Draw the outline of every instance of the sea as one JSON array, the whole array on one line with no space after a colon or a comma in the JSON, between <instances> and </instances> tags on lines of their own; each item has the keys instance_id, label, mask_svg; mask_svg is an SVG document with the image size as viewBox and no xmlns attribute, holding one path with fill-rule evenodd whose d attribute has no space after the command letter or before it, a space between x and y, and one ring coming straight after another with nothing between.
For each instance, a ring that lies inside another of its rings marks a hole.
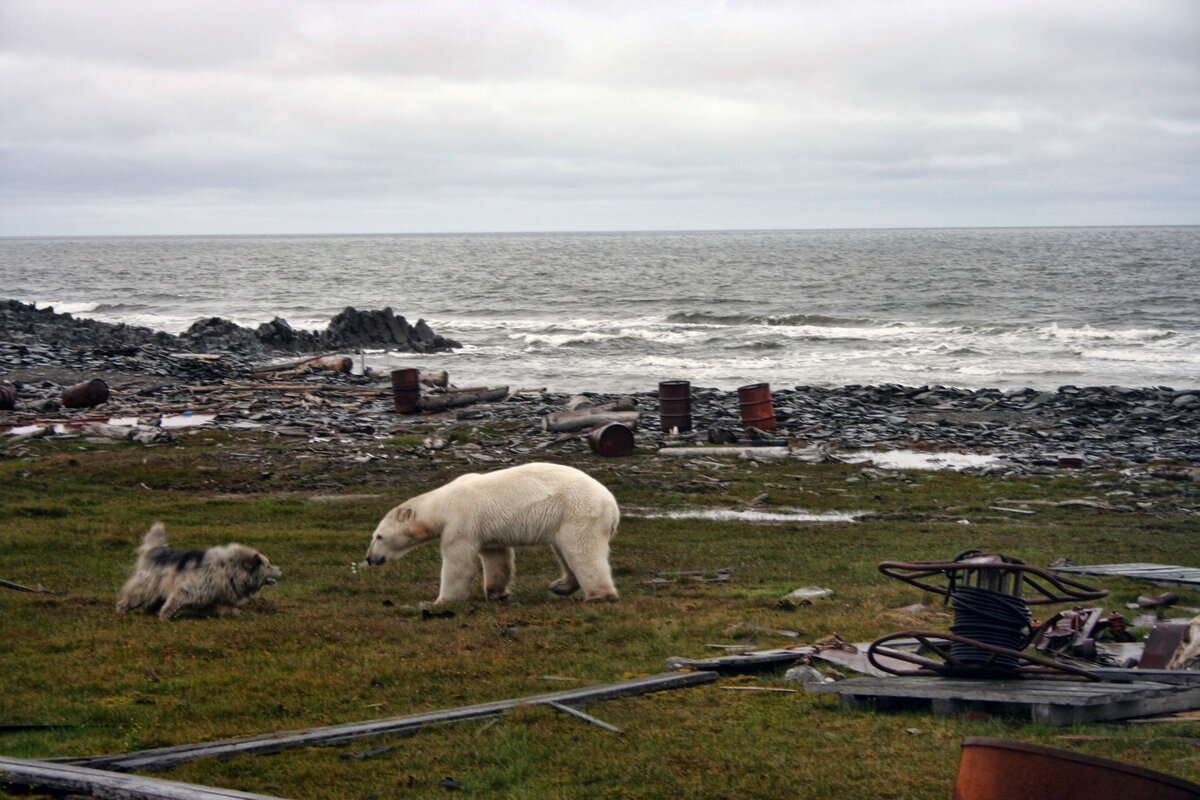
<instances>
[{"instance_id":1,"label":"sea","mask_svg":"<svg viewBox=\"0 0 1200 800\"><path fill-rule=\"evenodd\" d=\"M347 305L363 310L387 308L463 345L453 352L420 355L383 351L355 353L355 370L446 369L453 384L606 393L645 392L668 380L727 390L764 382L775 388L885 384L1051 390L1064 386L1200 387L1200 226L1152 227L533 233L164 237L0 238L0 296L85 317L179 333L199 319L218 316L252 327L280 316L296 329L320 330Z\"/></svg>"}]
</instances>

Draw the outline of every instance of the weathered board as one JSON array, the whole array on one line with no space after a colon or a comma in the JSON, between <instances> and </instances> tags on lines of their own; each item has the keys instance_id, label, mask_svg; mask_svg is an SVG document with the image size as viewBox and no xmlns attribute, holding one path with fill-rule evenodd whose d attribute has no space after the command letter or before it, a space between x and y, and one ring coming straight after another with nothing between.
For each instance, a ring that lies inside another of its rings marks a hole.
<instances>
[{"instance_id":1,"label":"weathered board","mask_svg":"<svg viewBox=\"0 0 1200 800\"><path fill-rule=\"evenodd\" d=\"M856 678L833 683L812 683L804 686L810 692L838 694L842 708L885 710L929 709L938 714L949 715L975 710L1000 715L1022 717L1041 724L1064 725L1131 718L1200 708L1200 686L1150 682L1108 683L1037 679L995 680L906 676L885 678Z\"/></svg>"},{"instance_id":2,"label":"weathered board","mask_svg":"<svg viewBox=\"0 0 1200 800\"><path fill-rule=\"evenodd\" d=\"M278 800L270 796L106 771L65 764L0 756L0 791L12 791L63 794L101 798L108 800L225 800L231 798L238 800Z\"/></svg>"},{"instance_id":3,"label":"weathered board","mask_svg":"<svg viewBox=\"0 0 1200 800\"><path fill-rule=\"evenodd\" d=\"M520 705L549 705L556 704L578 706L612 699L692 686L717 680L716 672L698 671L660 674L602 685L397 717L226 740L155 749L119 755L88 757L61 762L119 771L153 771L202 757L227 757L249 754L264 754L298 747L339 745L366 736L394 735L418 729L424 725L456 722L495 716Z\"/></svg>"},{"instance_id":4,"label":"weathered board","mask_svg":"<svg viewBox=\"0 0 1200 800\"><path fill-rule=\"evenodd\" d=\"M1052 571L1073 574L1107 576L1120 576L1144 580L1158 584L1200 589L1200 568L1195 568L1149 563L1124 563L1116 564L1081 566L1049 567Z\"/></svg>"}]
</instances>

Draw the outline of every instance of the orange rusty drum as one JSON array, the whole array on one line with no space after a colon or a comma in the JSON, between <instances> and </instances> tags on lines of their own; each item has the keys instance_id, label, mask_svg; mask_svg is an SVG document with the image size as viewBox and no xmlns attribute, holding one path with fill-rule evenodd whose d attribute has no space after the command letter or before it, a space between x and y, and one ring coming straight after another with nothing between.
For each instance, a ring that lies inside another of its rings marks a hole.
<instances>
[{"instance_id":1,"label":"orange rusty drum","mask_svg":"<svg viewBox=\"0 0 1200 800\"><path fill-rule=\"evenodd\" d=\"M967 737L963 742L952 800L1200 800L1200 785L1173 776L1120 762L1038 745L983 737Z\"/></svg>"},{"instance_id":2,"label":"orange rusty drum","mask_svg":"<svg viewBox=\"0 0 1200 800\"><path fill-rule=\"evenodd\" d=\"M89 381L71 386L63 391L62 404L69 408L78 408L95 406L106 402L109 397L109 386L101 379L95 378Z\"/></svg>"},{"instance_id":3,"label":"orange rusty drum","mask_svg":"<svg viewBox=\"0 0 1200 800\"><path fill-rule=\"evenodd\" d=\"M0 410L14 410L16 397L15 392L11 389L7 387L0 387Z\"/></svg>"},{"instance_id":4,"label":"orange rusty drum","mask_svg":"<svg viewBox=\"0 0 1200 800\"><path fill-rule=\"evenodd\" d=\"M395 409L396 413L410 413L417 410L420 396L420 373L418 368L406 368L392 371L391 376Z\"/></svg>"},{"instance_id":5,"label":"orange rusty drum","mask_svg":"<svg viewBox=\"0 0 1200 800\"><path fill-rule=\"evenodd\" d=\"M738 394L741 417L743 425L765 431L772 431L776 429L776 424L769 384L765 383L761 383L739 387Z\"/></svg>"},{"instance_id":6,"label":"orange rusty drum","mask_svg":"<svg viewBox=\"0 0 1200 800\"><path fill-rule=\"evenodd\" d=\"M667 432L674 430L685 432L692 430L692 423L690 399L690 382L681 380L662 381L658 384L660 411L660 423L662 431Z\"/></svg>"},{"instance_id":7,"label":"orange rusty drum","mask_svg":"<svg viewBox=\"0 0 1200 800\"><path fill-rule=\"evenodd\" d=\"M593 427L588 435L589 445L594 453L607 457L616 457L632 455L634 447L634 434L629 428L619 422L611 422Z\"/></svg>"}]
</instances>

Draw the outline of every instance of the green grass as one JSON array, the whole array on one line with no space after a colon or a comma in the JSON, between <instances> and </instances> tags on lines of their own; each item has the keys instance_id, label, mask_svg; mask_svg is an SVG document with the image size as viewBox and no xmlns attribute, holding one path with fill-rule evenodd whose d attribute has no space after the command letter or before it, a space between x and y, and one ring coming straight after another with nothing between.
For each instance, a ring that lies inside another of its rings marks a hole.
<instances>
[{"instance_id":1,"label":"green grass","mask_svg":"<svg viewBox=\"0 0 1200 800\"><path fill-rule=\"evenodd\" d=\"M202 432L169 446L93 445L76 440L33 442L0 450L0 578L53 589L55 596L0 590L0 724L55 726L0 733L0 754L33 758L103 754L392 716L545 693L663 672L669 656L707 657L707 643L745 642L765 649L796 642L745 625L799 631L806 642L834 633L861 642L913 627L946 631L950 617L937 603L918 613L895 610L931 597L877 572L879 561L944 559L972 546L1044 564L1064 555L1082 563L1145 561L1194 565L1198 486L1096 471L1003 479L947 473L871 473L850 465L728 463L715 468L642 453L624 459L599 459L574 441L539 456L584 467L612 489L624 509L734 508L766 493L765 508L872 512L880 516L853 523L757 523L645 518L628 512L612 549L620 603L594 606L546 592L557 571L549 551L521 551L513 602L460 604L451 619L423 619L416 603L436 595L440 555L432 545L379 568L358 567L376 520L396 502L474 468L448 455L416 455L401 438L379 449L389 458L360 463L325 448ZM589 713L625 731L620 736L548 708L519 708L495 722L464 723L339 746L182 764L157 776L291 798L442 797L444 777L463 782L462 796L517 798L950 797L961 738L981 734L1064 747L1200 780L1200 764L1188 723L1044 727L1006 718L842 711L827 694L728 691L732 685L799 689L770 673L594 705ZM283 577L230 618L187 617L165 624L150 615L117 615L112 607L142 534L155 519L166 523L169 543L186 548L237 540L258 548L283 569ZM993 507L1083 498L1141 507L1125 512L1034 504L1034 515L1010 515ZM651 584L657 572L734 568L731 582ZM834 597L797 608L782 608L777 600L792 589L812 585L832 588ZM1103 607L1116 611L1152 586L1113 578ZM341 757L381 743L396 746L368 760ZM1200 605L1200 597L1182 592L1184 605Z\"/></svg>"}]
</instances>

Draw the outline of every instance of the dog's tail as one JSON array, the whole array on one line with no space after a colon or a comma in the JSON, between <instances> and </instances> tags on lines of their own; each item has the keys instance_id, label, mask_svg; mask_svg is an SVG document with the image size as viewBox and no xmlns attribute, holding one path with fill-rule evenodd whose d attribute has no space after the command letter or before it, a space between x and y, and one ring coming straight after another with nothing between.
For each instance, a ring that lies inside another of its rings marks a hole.
<instances>
[{"instance_id":1,"label":"dog's tail","mask_svg":"<svg viewBox=\"0 0 1200 800\"><path fill-rule=\"evenodd\" d=\"M145 535L139 550L139 554L144 554L154 549L166 546L165 533L165 528L161 522L155 522L150 529Z\"/></svg>"}]
</instances>

